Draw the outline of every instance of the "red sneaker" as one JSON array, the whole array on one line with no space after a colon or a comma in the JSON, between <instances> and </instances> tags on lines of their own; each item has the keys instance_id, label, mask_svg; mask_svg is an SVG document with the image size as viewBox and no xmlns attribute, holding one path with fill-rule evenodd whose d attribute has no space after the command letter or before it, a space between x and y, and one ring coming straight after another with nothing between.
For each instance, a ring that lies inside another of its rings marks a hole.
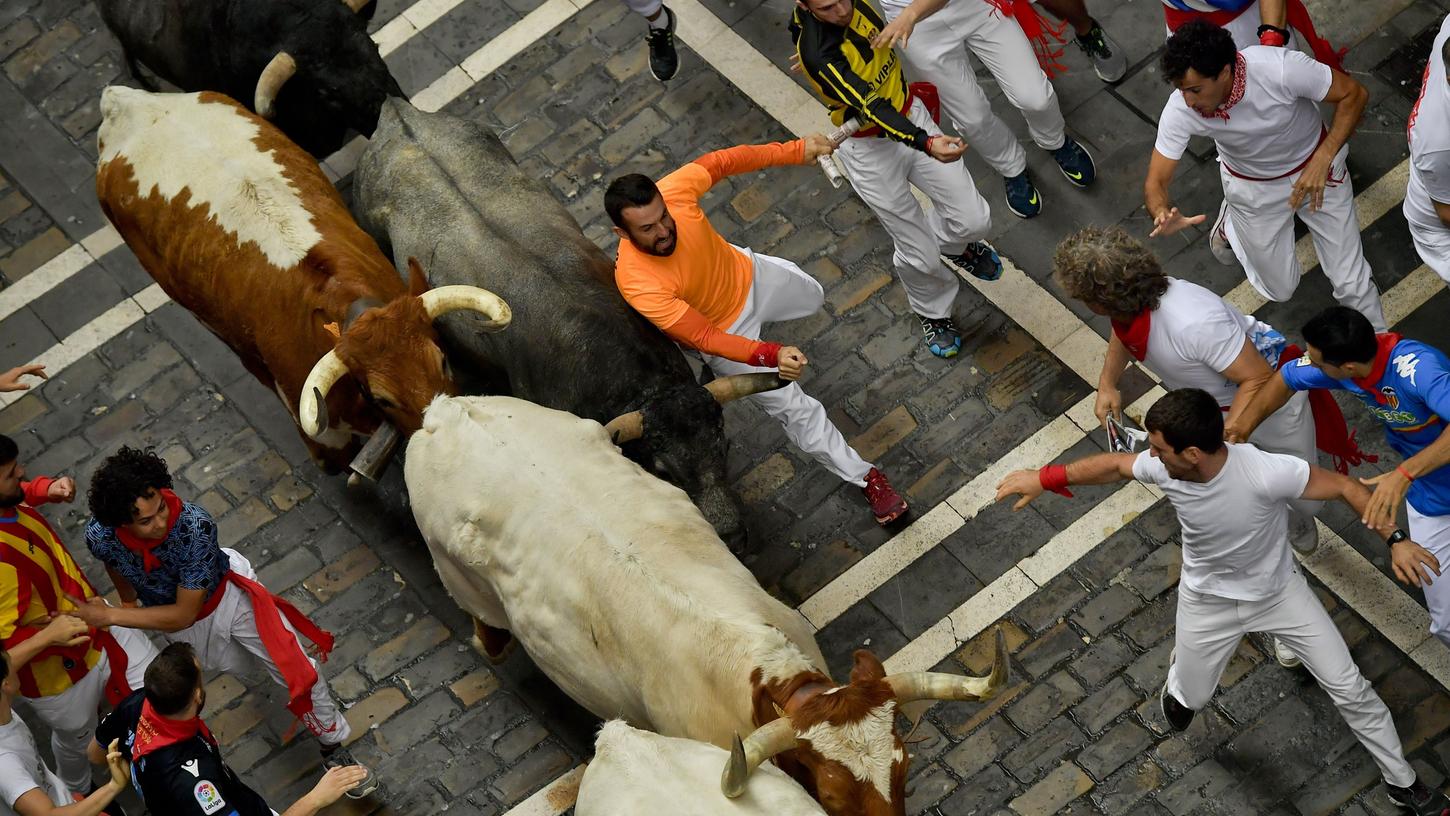
<instances>
[{"instance_id":1,"label":"red sneaker","mask_svg":"<svg viewBox=\"0 0 1450 816\"><path fill-rule=\"evenodd\" d=\"M901 517L908 509L908 504L904 499L891 485L885 475L873 467L866 476L866 485L862 490L878 523L885 525Z\"/></svg>"}]
</instances>

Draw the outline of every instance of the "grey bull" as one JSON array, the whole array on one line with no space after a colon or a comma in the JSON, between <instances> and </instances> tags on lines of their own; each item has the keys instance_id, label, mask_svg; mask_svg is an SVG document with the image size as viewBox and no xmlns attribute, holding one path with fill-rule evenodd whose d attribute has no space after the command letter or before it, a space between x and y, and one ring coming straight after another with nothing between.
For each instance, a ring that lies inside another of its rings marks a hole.
<instances>
[{"instance_id":1,"label":"grey bull","mask_svg":"<svg viewBox=\"0 0 1450 816\"><path fill-rule=\"evenodd\" d=\"M432 286L460 283L489 287L511 305L514 319L508 332L484 334L470 316L450 316L437 323L446 354L462 393L502 393L601 422L635 411L632 430L619 436L626 454L659 476L684 489L730 547L739 552L746 540L740 501L727 484L722 410L709 393L697 385L678 347L629 307L615 287L612 261L584 235L575 221L544 185L524 173L495 134L464 119L441 113L425 113L396 98L384 104L375 134L356 167L353 208L361 226L397 258L417 257L428 270Z\"/></svg>"}]
</instances>

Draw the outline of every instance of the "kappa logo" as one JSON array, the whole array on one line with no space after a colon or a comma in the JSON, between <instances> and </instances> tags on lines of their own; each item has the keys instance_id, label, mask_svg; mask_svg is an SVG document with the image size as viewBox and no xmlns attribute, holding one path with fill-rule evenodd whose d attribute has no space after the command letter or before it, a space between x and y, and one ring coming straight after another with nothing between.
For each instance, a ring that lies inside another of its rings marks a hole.
<instances>
[{"instance_id":1,"label":"kappa logo","mask_svg":"<svg viewBox=\"0 0 1450 816\"><path fill-rule=\"evenodd\" d=\"M1300 367L1313 365L1309 356L1306 354L1297 359L1295 364Z\"/></svg>"},{"instance_id":2,"label":"kappa logo","mask_svg":"<svg viewBox=\"0 0 1450 816\"><path fill-rule=\"evenodd\" d=\"M1416 369L1418 365L1419 361L1415 353L1408 353L1393 358L1392 362L1396 368L1397 373L1401 378L1408 379L1412 385L1416 385L1415 378Z\"/></svg>"},{"instance_id":3,"label":"kappa logo","mask_svg":"<svg viewBox=\"0 0 1450 816\"><path fill-rule=\"evenodd\" d=\"M227 805L215 785L208 780L199 780L193 788L194 797L204 814L210 816Z\"/></svg>"}]
</instances>

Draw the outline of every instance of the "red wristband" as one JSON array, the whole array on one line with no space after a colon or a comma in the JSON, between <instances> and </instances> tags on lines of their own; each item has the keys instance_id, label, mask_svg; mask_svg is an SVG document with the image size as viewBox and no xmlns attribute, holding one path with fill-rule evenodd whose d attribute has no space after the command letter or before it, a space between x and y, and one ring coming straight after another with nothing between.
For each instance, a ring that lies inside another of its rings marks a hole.
<instances>
[{"instance_id":1,"label":"red wristband","mask_svg":"<svg viewBox=\"0 0 1450 816\"><path fill-rule=\"evenodd\" d=\"M1072 493L1067 488L1069 484L1065 465L1057 465L1049 464L1039 469L1039 480L1042 487L1046 490L1067 497L1073 497Z\"/></svg>"},{"instance_id":2,"label":"red wristband","mask_svg":"<svg viewBox=\"0 0 1450 816\"><path fill-rule=\"evenodd\" d=\"M1264 46L1283 47L1287 44L1287 38L1281 33L1277 31L1264 31L1259 37L1259 43Z\"/></svg>"},{"instance_id":3,"label":"red wristband","mask_svg":"<svg viewBox=\"0 0 1450 816\"><path fill-rule=\"evenodd\" d=\"M757 343L751 355L751 364L762 367L771 368L779 368L778 356L783 345L777 343L762 342Z\"/></svg>"},{"instance_id":4,"label":"red wristband","mask_svg":"<svg viewBox=\"0 0 1450 816\"><path fill-rule=\"evenodd\" d=\"M1416 478L1411 474L1401 465L1396 465L1395 470L1412 483Z\"/></svg>"},{"instance_id":5,"label":"red wristband","mask_svg":"<svg viewBox=\"0 0 1450 816\"><path fill-rule=\"evenodd\" d=\"M938 136L934 135L928 135L925 145L924 152L931 156L931 147L932 141Z\"/></svg>"}]
</instances>

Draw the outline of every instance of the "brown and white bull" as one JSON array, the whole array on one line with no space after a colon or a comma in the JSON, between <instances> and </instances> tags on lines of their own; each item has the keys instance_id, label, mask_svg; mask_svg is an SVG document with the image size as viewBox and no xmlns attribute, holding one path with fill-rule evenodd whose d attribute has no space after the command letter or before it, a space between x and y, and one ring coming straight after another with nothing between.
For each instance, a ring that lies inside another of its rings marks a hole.
<instances>
[{"instance_id":1,"label":"brown and white bull","mask_svg":"<svg viewBox=\"0 0 1450 816\"><path fill-rule=\"evenodd\" d=\"M750 772L772 756L835 816L904 814L907 756L894 725L900 704L923 699L979 700L993 696L1007 676L1005 653L999 636L996 666L989 677L973 678L941 673L886 674L881 662L866 650L856 652L849 683L834 683L805 618L769 595L731 554L683 491L646 473L617 450L599 423L509 397L441 397L433 401L408 445L405 474L416 522L429 546L443 584L463 609L489 626L510 629L538 666L567 694L601 718L622 718L635 726L735 750L721 783L727 797L743 793Z\"/></svg>"},{"instance_id":2,"label":"brown and white bull","mask_svg":"<svg viewBox=\"0 0 1450 816\"><path fill-rule=\"evenodd\" d=\"M409 258L409 284L355 221L315 160L274 127L228 97L216 93L164 94L112 85L102 93L97 191L103 211L145 268L170 297L189 310L238 354L247 370L278 394L299 425L314 457L332 472L341 468L356 449L356 436L373 432L385 419L406 433L418 429L424 407L437 394L451 392L452 386L432 320L456 309L477 312L479 330L501 330L511 318L506 303L483 289L459 286L429 289L421 266Z\"/></svg>"}]
</instances>

